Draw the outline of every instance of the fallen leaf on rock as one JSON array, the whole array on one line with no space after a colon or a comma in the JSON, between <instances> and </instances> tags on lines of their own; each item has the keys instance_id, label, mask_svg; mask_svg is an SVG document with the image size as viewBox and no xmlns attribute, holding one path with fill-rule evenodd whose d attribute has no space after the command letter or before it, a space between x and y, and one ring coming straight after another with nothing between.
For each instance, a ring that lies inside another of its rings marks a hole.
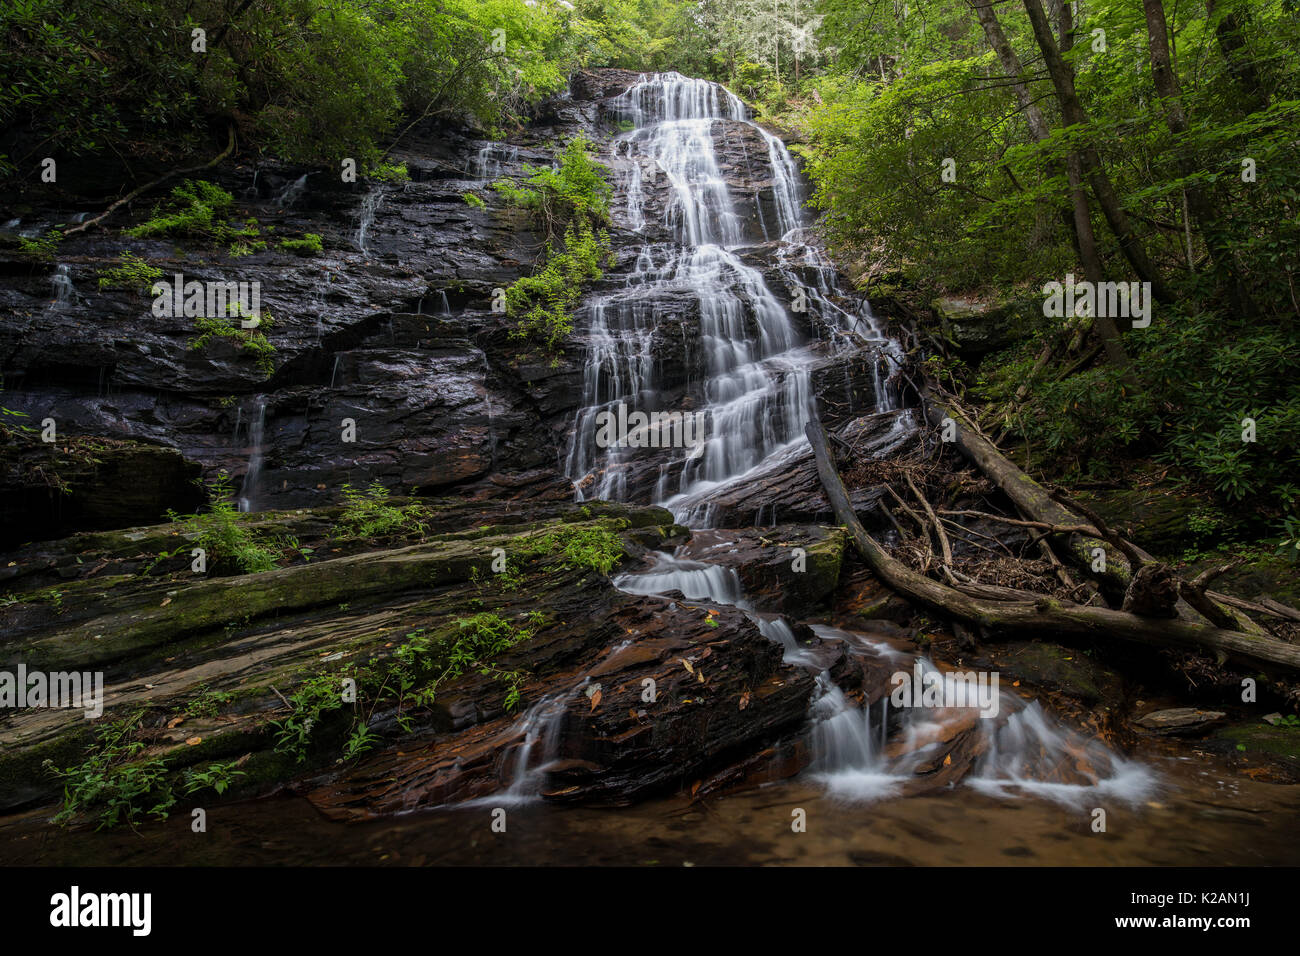
<instances>
[{"instance_id":1,"label":"fallen leaf on rock","mask_svg":"<svg viewBox=\"0 0 1300 956\"><path fill-rule=\"evenodd\" d=\"M166 729L171 729L184 722L184 716L179 716L170 720L166 725Z\"/></svg>"},{"instance_id":2,"label":"fallen leaf on rock","mask_svg":"<svg viewBox=\"0 0 1300 956\"><path fill-rule=\"evenodd\" d=\"M690 663L685 659L679 659L682 664L689 673L693 674L695 673L694 669Z\"/></svg>"},{"instance_id":3,"label":"fallen leaf on rock","mask_svg":"<svg viewBox=\"0 0 1300 956\"><path fill-rule=\"evenodd\" d=\"M193 746L199 744L204 739L200 736L194 736L186 740L186 745Z\"/></svg>"},{"instance_id":4,"label":"fallen leaf on rock","mask_svg":"<svg viewBox=\"0 0 1300 956\"><path fill-rule=\"evenodd\" d=\"M591 697L591 710L594 711L600 704L602 697L602 691L598 689Z\"/></svg>"},{"instance_id":5,"label":"fallen leaf on rock","mask_svg":"<svg viewBox=\"0 0 1300 956\"><path fill-rule=\"evenodd\" d=\"M746 709L749 704L751 696L750 691L746 691L741 694L739 701L739 709L742 710Z\"/></svg>"}]
</instances>

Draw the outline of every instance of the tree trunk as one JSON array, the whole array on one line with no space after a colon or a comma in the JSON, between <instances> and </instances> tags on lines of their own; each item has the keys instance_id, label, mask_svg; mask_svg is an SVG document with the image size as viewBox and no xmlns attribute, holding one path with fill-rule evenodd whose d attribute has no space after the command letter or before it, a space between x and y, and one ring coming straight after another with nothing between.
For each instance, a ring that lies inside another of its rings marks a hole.
<instances>
[{"instance_id":1,"label":"tree trunk","mask_svg":"<svg viewBox=\"0 0 1300 956\"><path fill-rule=\"evenodd\" d=\"M1013 80L1013 93L1035 141L1041 142L1050 136L1050 127L1040 108L1035 104L1029 93L1022 64L1006 37L990 0L970 0L989 44L997 56L1005 74ZM1066 169L1070 187L1071 209L1076 246L1087 280L1095 284L1104 281L1104 273L1096 246L1089 205L1083 188L1078 157L1072 152L1067 156ZM1118 368L1131 369L1131 364L1117 327L1110 316L1093 316L1094 327L1105 349L1108 362Z\"/></svg>"},{"instance_id":2,"label":"tree trunk","mask_svg":"<svg viewBox=\"0 0 1300 956\"><path fill-rule=\"evenodd\" d=\"M1229 72L1244 96L1243 112L1248 114L1267 108L1270 102L1268 91L1246 48L1243 19L1236 10L1229 10L1223 14L1215 28L1217 42ZM1206 7L1208 18L1213 19L1217 11L1217 0L1207 0Z\"/></svg>"},{"instance_id":3,"label":"tree trunk","mask_svg":"<svg viewBox=\"0 0 1300 956\"><path fill-rule=\"evenodd\" d=\"M1078 150L1082 171L1091 186L1109 227L1119 241L1121 249L1140 280L1150 283L1153 296L1163 303L1173 299L1134 231L1094 147L1089 143ZM1066 126L1086 128L1089 122L1075 89L1072 69L1063 59L1041 4L1040 0L1023 0L1038 45L1044 57Z\"/></svg>"},{"instance_id":4,"label":"tree trunk","mask_svg":"<svg viewBox=\"0 0 1300 956\"><path fill-rule=\"evenodd\" d=\"M1204 187L1190 183L1183 188L1186 204L1209 250L1214 267L1230 296L1233 312L1250 315L1256 310L1240 277L1242 271L1230 247L1224 242L1213 203ZM1162 0L1143 0L1148 39L1148 47L1155 89L1162 102L1168 127L1175 137L1187 138L1189 128L1177 76L1173 68L1167 27ZM1176 151L1178 170L1183 177L1193 177L1198 171L1196 161L1186 152Z\"/></svg>"}]
</instances>

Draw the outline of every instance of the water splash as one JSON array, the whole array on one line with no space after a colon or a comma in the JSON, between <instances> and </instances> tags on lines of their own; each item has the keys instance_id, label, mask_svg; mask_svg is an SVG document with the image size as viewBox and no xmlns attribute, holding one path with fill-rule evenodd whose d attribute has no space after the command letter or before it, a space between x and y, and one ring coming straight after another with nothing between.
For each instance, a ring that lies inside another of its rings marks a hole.
<instances>
[{"instance_id":1,"label":"water splash","mask_svg":"<svg viewBox=\"0 0 1300 956\"><path fill-rule=\"evenodd\" d=\"M302 197L306 189L308 174L304 174L286 185L284 189L275 197L274 204L281 208L290 208Z\"/></svg>"},{"instance_id":2,"label":"water splash","mask_svg":"<svg viewBox=\"0 0 1300 956\"><path fill-rule=\"evenodd\" d=\"M826 670L826 653L801 645L787 618L752 610L735 569L652 551L647 569L618 576L613 583L624 592L641 595L656 594L734 606L745 612L765 637L782 647L784 663L816 673L815 689L809 704L807 735L812 758L806 773L834 801L865 804L904 795L912 785L923 786L959 735L972 735L972 753L981 754L961 782L984 794L1010 799L1031 796L1078 808L1090 806L1103 797L1134 803L1144 800L1158 785L1153 771L1064 726L1038 704L999 687L999 716L981 717L974 708L937 706L894 707L888 694L869 707L846 693ZM942 670L927 658L899 648L876 636L814 623L811 630L824 642L842 642L848 654L873 658L876 664L920 677Z\"/></svg>"},{"instance_id":3,"label":"water splash","mask_svg":"<svg viewBox=\"0 0 1300 956\"><path fill-rule=\"evenodd\" d=\"M51 278L53 296L51 308L56 309L64 309L76 303L79 297L70 274L69 267L65 264L58 264Z\"/></svg>"}]
</instances>

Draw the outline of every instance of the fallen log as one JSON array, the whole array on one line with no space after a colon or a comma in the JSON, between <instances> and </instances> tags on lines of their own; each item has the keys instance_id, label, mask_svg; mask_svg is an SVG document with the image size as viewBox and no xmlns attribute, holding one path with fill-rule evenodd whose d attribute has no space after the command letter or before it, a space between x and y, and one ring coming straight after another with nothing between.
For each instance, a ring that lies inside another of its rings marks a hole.
<instances>
[{"instance_id":1,"label":"fallen log","mask_svg":"<svg viewBox=\"0 0 1300 956\"><path fill-rule=\"evenodd\" d=\"M1006 458L989 442L970 427L961 427L957 414L930 395L926 413L934 424L942 427L945 417L955 424L955 442L960 450L1015 503L1024 514L1065 534L1063 556L1112 595L1128 597L1136 567L1155 560L1151 555L1111 532L1096 514L1079 505L1079 512L1070 509ZM1206 596L1203 601L1190 602L1180 594L1175 594L1173 607L1178 617L1190 623L1222 624L1226 620L1236 621L1235 629L1262 633L1263 629L1246 617L1223 607L1218 595ZM1104 570L1098 570L1094 557L1097 547L1105 550ZM1215 601L1214 613L1206 613L1200 605ZM1086 534L1090 527L1097 535Z\"/></svg>"},{"instance_id":2,"label":"fallen log","mask_svg":"<svg viewBox=\"0 0 1300 956\"><path fill-rule=\"evenodd\" d=\"M971 626L996 634L1055 634L1102 639L1118 639L1145 645L1208 652L1252 667L1273 671L1300 672L1300 646L1288 644L1273 638L1189 622L1180 618L1147 618L1106 608L1065 604L1048 596L1036 601L996 601L973 597L918 573L890 556L866 531L853 508L829 448L824 428L818 420L806 426L821 481L836 518L848 531L856 550L885 584L905 598Z\"/></svg>"},{"instance_id":3,"label":"fallen log","mask_svg":"<svg viewBox=\"0 0 1300 956\"><path fill-rule=\"evenodd\" d=\"M955 422L955 442L958 448L1014 502L1017 507L1037 521L1050 526L1071 528L1066 540L1066 555L1072 563L1086 571L1112 592L1123 595L1127 590L1133 573L1128 560L1115 546L1096 537L1080 533L1086 521L1054 500L1046 490L1008 460L971 427L961 427L957 414L932 397L927 403L927 414L933 424L942 427L946 418ZM1097 547L1105 551L1105 571L1094 570L1094 551Z\"/></svg>"}]
</instances>

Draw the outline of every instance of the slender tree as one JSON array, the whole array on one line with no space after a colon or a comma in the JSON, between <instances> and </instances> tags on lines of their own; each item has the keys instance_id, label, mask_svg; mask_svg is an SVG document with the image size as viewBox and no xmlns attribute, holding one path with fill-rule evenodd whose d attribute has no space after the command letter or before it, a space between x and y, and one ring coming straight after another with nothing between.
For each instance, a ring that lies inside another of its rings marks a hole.
<instances>
[{"instance_id":1,"label":"slender tree","mask_svg":"<svg viewBox=\"0 0 1300 956\"><path fill-rule=\"evenodd\" d=\"M1022 63L1007 38L990 0L969 0L988 42L998 58L1004 73L1013 80L1012 91L1036 142L1041 142L1050 136L1050 127L1042 111L1031 97ZM1083 185L1080 161L1075 151L1070 149L1066 162L1076 244L1086 279L1095 284L1104 281L1105 276L1094 235L1090 208ZM1112 316L1093 316L1093 325L1102 343L1109 363L1119 368L1130 369L1131 363L1123 344L1121 335Z\"/></svg>"},{"instance_id":2,"label":"slender tree","mask_svg":"<svg viewBox=\"0 0 1300 956\"><path fill-rule=\"evenodd\" d=\"M1121 250L1140 280L1150 283L1153 295L1160 301L1169 302L1172 297L1148 256L1140 239L1136 234L1094 146L1086 140L1078 149L1081 171L1090 185L1110 229L1119 242ZM1044 58L1066 127L1078 127L1086 136L1089 120L1075 89L1073 70L1063 58L1044 11L1040 0L1023 0L1037 44Z\"/></svg>"},{"instance_id":3,"label":"slender tree","mask_svg":"<svg viewBox=\"0 0 1300 956\"><path fill-rule=\"evenodd\" d=\"M1189 127L1177 74L1173 69L1165 11L1161 0L1143 0L1148 39L1148 49L1155 89L1162 103L1167 125L1174 136L1186 139ZM1183 187L1188 209L1209 250L1214 267L1227 288L1234 310L1250 314L1256 310L1240 277L1241 273L1232 251L1224 239L1212 201L1205 187L1190 180ZM1176 152L1179 173L1186 179L1192 180L1198 171L1196 162L1186 146Z\"/></svg>"}]
</instances>

